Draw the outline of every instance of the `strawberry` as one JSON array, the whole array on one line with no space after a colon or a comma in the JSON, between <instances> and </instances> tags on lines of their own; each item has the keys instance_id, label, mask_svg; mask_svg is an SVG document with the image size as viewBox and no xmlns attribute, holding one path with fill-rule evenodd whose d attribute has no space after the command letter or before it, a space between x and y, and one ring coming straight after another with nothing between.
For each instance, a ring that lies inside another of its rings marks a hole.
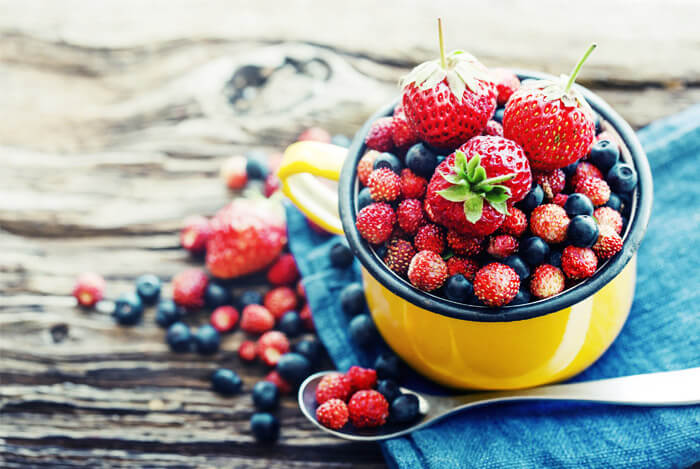
<instances>
[{"instance_id":1,"label":"strawberry","mask_svg":"<svg viewBox=\"0 0 700 469\"><path fill-rule=\"evenodd\" d=\"M457 254L463 256L475 256L482 252L484 237L474 237L460 234L453 230L449 230L447 236L447 241L450 248Z\"/></svg>"},{"instance_id":2,"label":"strawberry","mask_svg":"<svg viewBox=\"0 0 700 469\"><path fill-rule=\"evenodd\" d=\"M406 150L411 146L418 142L418 137L405 119L405 117L394 117L393 122L394 122L392 138L395 147L402 151Z\"/></svg>"},{"instance_id":3,"label":"strawberry","mask_svg":"<svg viewBox=\"0 0 700 469\"><path fill-rule=\"evenodd\" d=\"M564 207L568 198L567 194L560 193L555 195L552 201L552 203L553 203L561 207Z\"/></svg>"},{"instance_id":4,"label":"strawberry","mask_svg":"<svg viewBox=\"0 0 700 469\"><path fill-rule=\"evenodd\" d=\"M275 384L281 394L287 394L292 391L292 387L287 381L282 378L276 370L271 370L266 376L264 380L271 382Z\"/></svg>"},{"instance_id":5,"label":"strawberry","mask_svg":"<svg viewBox=\"0 0 700 469\"><path fill-rule=\"evenodd\" d=\"M350 420L355 427L360 428L371 428L380 426L386 423L386 420L389 415L389 404L384 396L376 390L362 390L353 394L348 404L349 416Z\"/></svg>"},{"instance_id":6,"label":"strawberry","mask_svg":"<svg viewBox=\"0 0 700 469\"><path fill-rule=\"evenodd\" d=\"M367 186L370 174L372 173L373 169L374 162L380 153L374 150L369 150L363 155L359 161L357 166L357 170L358 178L362 184L362 185Z\"/></svg>"},{"instance_id":7,"label":"strawberry","mask_svg":"<svg viewBox=\"0 0 700 469\"><path fill-rule=\"evenodd\" d=\"M423 205L419 200L410 198L400 202L396 213L399 227L407 233L410 234L415 234L420 226L421 226L425 223L425 219L423 209Z\"/></svg>"},{"instance_id":8,"label":"strawberry","mask_svg":"<svg viewBox=\"0 0 700 469\"><path fill-rule=\"evenodd\" d=\"M238 352L239 357L244 361L251 362L255 360L257 356L256 343L250 340L245 340L239 345Z\"/></svg>"},{"instance_id":9,"label":"strawberry","mask_svg":"<svg viewBox=\"0 0 700 469\"><path fill-rule=\"evenodd\" d=\"M479 264L474 260L467 257L465 258L457 256L452 256L447 261L448 275L453 276L459 274L463 275L468 280L472 282L476 273L479 268Z\"/></svg>"},{"instance_id":10,"label":"strawberry","mask_svg":"<svg viewBox=\"0 0 700 469\"><path fill-rule=\"evenodd\" d=\"M593 214L594 219L598 222L599 226L608 226L612 228L617 234L621 234L623 226L622 218L619 212L610 207L605 207L596 208Z\"/></svg>"},{"instance_id":11,"label":"strawberry","mask_svg":"<svg viewBox=\"0 0 700 469\"><path fill-rule=\"evenodd\" d=\"M392 233L396 220L396 216L391 206L385 203L373 203L365 207L358 213L356 220L356 227L363 238L373 244L379 244L388 240Z\"/></svg>"},{"instance_id":12,"label":"strawberry","mask_svg":"<svg viewBox=\"0 0 700 469\"><path fill-rule=\"evenodd\" d=\"M494 81L496 85L497 93L497 104L500 106L504 106L512 94L520 88L520 80L511 70L500 68L496 68L490 70L490 71L494 77Z\"/></svg>"},{"instance_id":13,"label":"strawberry","mask_svg":"<svg viewBox=\"0 0 700 469\"><path fill-rule=\"evenodd\" d=\"M561 169L556 169L552 171L542 172L534 172L533 177L542 189L547 200L551 200L564 189L566 182L566 177L564 173Z\"/></svg>"},{"instance_id":14,"label":"strawberry","mask_svg":"<svg viewBox=\"0 0 700 469\"><path fill-rule=\"evenodd\" d=\"M257 200L237 199L219 211L211 221L212 233L207 243L206 265L212 275L221 278L233 278L261 270L272 263L278 257L287 241L286 225L282 208L279 204L263 199Z\"/></svg>"},{"instance_id":15,"label":"strawberry","mask_svg":"<svg viewBox=\"0 0 700 469\"><path fill-rule=\"evenodd\" d=\"M475 136L480 134L495 111L496 105L496 88L487 70L475 57L463 51L454 51L446 56L445 52L441 24L439 19L440 59L420 64L401 80L403 92L402 104L407 121L415 133L421 140L438 149L451 150Z\"/></svg>"},{"instance_id":16,"label":"strawberry","mask_svg":"<svg viewBox=\"0 0 700 469\"><path fill-rule=\"evenodd\" d=\"M339 399L330 399L319 406L316 410L316 418L321 425L336 430L340 429L348 422L349 416L349 412L346 403Z\"/></svg>"},{"instance_id":17,"label":"strawberry","mask_svg":"<svg viewBox=\"0 0 700 469\"><path fill-rule=\"evenodd\" d=\"M501 137L479 136L472 139L446 158L437 168L427 188L425 202L425 211L433 214L434 221L460 233L473 236L485 236L494 232L502 223L508 213L508 206L524 198L531 189L531 174L528 161L522 149L513 142Z\"/></svg>"},{"instance_id":18,"label":"strawberry","mask_svg":"<svg viewBox=\"0 0 700 469\"><path fill-rule=\"evenodd\" d=\"M582 180L579 180L575 188L575 192L583 194L587 196L595 206L601 206L607 202L610 196L611 192L610 188L606 181L598 178L594 178L590 177Z\"/></svg>"},{"instance_id":19,"label":"strawberry","mask_svg":"<svg viewBox=\"0 0 700 469\"><path fill-rule=\"evenodd\" d=\"M220 177L225 183L228 188L234 190L239 190L246 186L248 178L246 169L247 159L243 156L237 155L229 158L223 163L220 169Z\"/></svg>"},{"instance_id":20,"label":"strawberry","mask_svg":"<svg viewBox=\"0 0 700 469\"><path fill-rule=\"evenodd\" d=\"M592 248L598 258L603 260L611 258L621 250L623 246L623 242L619 234L615 230L615 229L607 225L601 225L597 241Z\"/></svg>"},{"instance_id":21,"label":"strawberry","mask_svg":"<svg viewBox=\"0 0 700 469\"><path fill-rule=\"evenodd\" d=\"M563 250L562 257L562 269L568 278L575 280L587 278L593 275L597 267L598 260L593 250L589 248L584 248L572 246L568 246Z\"/></svg>"},{"instance_id":22,"label":"strawberry","mask_svg":"<svg viewBox=\"0 0 700 469\"><path fill-rule=\"evenodd\" d=\"M288 254L282 254L274 264L270 268L267 273L267 279L270 284L275 285L291 285L299 278L299 274L295 260L292 254L286 253Z\"/></svg>"},{"instance_id":23,"label":"strawberry","mask_svg":"<svg viewBox=\"0 0 700 469\"><path fill-rule=\"evenodd\" d=\"M520 237L524 233L528 226L528 220L526 214L521 210L511 206L508 210L509 212L500 228L501 232L512 235L516 237Z\"/></svg>"},{"instance_id":24,"label":"strawberry","mask_svg":"<svg viewBox=\"0 0 700 469\"><path fill-rule=\"evenodd\" d=\"M380 168L372 171L368 180L368 185L372 199L378 202L390 202L396 200L401 193L400 177L389 168Z\"/></svg>"},{"instance_id":25,"label":"strawberry","mask_svg":"<svg viewBox=\"0 0 700 469\"><path fill-rule=\"evenodd\" d=\"M394 118L390 117L383 117L378 119L372 124L368 133L365 139L365 143L368 148L382 152L387 152L393 149L394 145L393 140Z\"/></svg>"},{"instance_id":26,"label":"strawberry","mask_svg":"<svg viewBox=\"0 0 700 469\"><path fill-rule=\"evenodd\" d=\"M477 271L473 282L474 292L478 299L482 301L485 305L492 307L498 307L503 306L511 302L517 294L519 289L520 281L518 274L510 267L504 264L494 262L486 265Z\"/></svg>"},{"instance_id":27,"label":"strawberry","mask_svg":"<svg viewBox=\"0 0 700 469\"><path fill-rule=\"evenodd\" d=\"M88 272L79 275L72 293L80 306L88 308L92 307L103 298L106 283L103 277L96 273Z\"/></svg>"},{"instance_id":28,"label":"strawberry","mask_svg":"<svg viewBox=\"0 0 700 469\"><path fill-rule=\"evenodd\" d=\"M315 324L314 324L312 312L307 302L302 308L299 313L300 317L301 318L305 328L310 331L315 331Z\"/></svg>"},{"instance_id":29,"label":"strawberry","mask_svg":"<svg viewBox=\"0 0 700 469\"><path fill-rule=\"evenodd\" d=\"M364 368L357 366L352 366L346 373L345 375L350 382L353 392L367 389L371 389L375 387L377 383L377 372L373 369Z\"/></svg>"},{"instance_id":30,"label":"strawberry","mask_svg":"<svg viewBox=\"0 0 700 469\"><path fill-rule=\"evenodd\" d=\"M306 300L306 295L305 288L303 283L303 279L301 279L297 282L296 287L296 292L299 298L303 300Z\"/></svg>"},{"instance_id":31,"label":"strawberry","mask_svg":"<svg viewBox=\"0 0 700 469\"><path fill-rule=\"evenodd\" d=\"M415 199L420 198L424 195L427 184L427 180L417 175L407 168L406 168L401 171L400 180L401 194L406 199Z\"/></svg>"},{"instance_id":32,"label":"strawberry","mask_svg":"<svg viewBox=\"0 0 700 469\"><path fill-rule=\"evenodd\" d=\"M503 137L503 129L502 125L498 122L493 120L489 120L487 124L482 133L482 135L491 136L496 136Z\"/></svg>"},{"instance_id":33,"label":"strawberry","mask_svg":"<svg viewBox=\"0 0 700 469\"><path fill-rule=\"evenodd\" d=\"M275 318L264 306L251 304L246 306L242 311L240 327L244 331L250 333L262 333L272 329L274 326Z\"/></svg>"},{"instance_id":34,"label":"strawberry","mask_svg":"<svg viewBox=\"0 0 700 469\"><path fill-rule=\"evenodd\" d=\"M263 363L269 367L275 367L279 361L282 355L277 349L270 347L258 351L257 354L261 359Z\"/></svg>"},{"instance_id":35,"label":"strawberry","mask_svg":"<svg viewBox=\"0 0 700 469\"><path fill-rule=\"evenodd\" d=\"M547 264L542 264L537 267L532 275L530 282L530 292L537 298L547 298L555 295L563 291L565 287L565 278L563 272L557 267Z\"/></svg>"},{"instance_id":36,"label":"strawberry","mask_svg":"<svg viewBox=\"0 0 700 469\"><path fill-rule=\"evenodd\" d=\"M194 254L199 254L204 252L209 237L211 232L209 222L204 216L193 216L185 219L183 228L180 233L180 242L183 248Z\"/></svg>"},{"instance_id":37,"label":"strawberry","mask_svg":"<svg viewBox=\"0 0 700 469\"><path fill-rule=\"evenodd\" d=\"M315 392L315 395L317 403L321 404L331 399L339 399L342 401L347 401L352 391L352 383L344 374L337 372L327 374L320 380Z\"/></svg>"},{"instance_id":38,"label":"strawberry","mask_svg":"<svg viewBox=\"0 0 700 469\"><path fill-rule=\"evenodd\" d=\"M517 252L519 243L515 237L503 233L502 235L492 236L489 241L487 252L492 256L499 259L503 259Z\"/></svg>"},{"instance_id":39,"label":"strawberry","mask_svg":"<svg viewBox=\"0 0 700 469\"><path fill-rule=\"evenodd\" d=\"M286 335L279 331L273 331L275 330L266 332L260 337L256 343L256 352L257 354L267 366L275 366L283 354L289 352L290 345Z\"/></svg>"},{"instance_id":40,"label":"strawberry","mask_svg":"<svg viewBox=\"0 0 700 469\"><path fill-rule=\"evenodd\" d=\"M212 313L210 318L210 322L215 329L219 332L230 332L235 326L239 319L239 312L232 306L225 305L216 308Z\"/></svg>"},{"instance_id":41,"label":"strawberry","mask_svg":"<svg viewBox=\"0 0 700 469\"><path fill-rule=\"evenodd\" d=\"M297 297L295 291L288 287L284 286L274 288L265 294L263 303L265 307L276 319L280 319L287 311L294 310L297 305Z\"/></svg>"},{"instance_id":42,"label":"strawberry","mask_svg":"<svg viewBox=\"0 0 700 469\"><path fill-rule=\"evenodd\" d=\"M578 160L587 154L595 135L595 125L593 112L579 91L572 86L584 62L595 47L595 43L586 52L569 77L563 76L560 81L544 80L527 80L510 98L506 104L503 118L504 136L515 141L522 146L529 159L533 170L548 171L564 167Z\"/></svg>"},{"instance_id":43,"label":"strawberry","mask_svg":"<svg viewBox=\"0 0 700 469\"><path fill-rule=\"evenodd\" d=\"M387 267L396 273L402 276L406 275L411 261L416 252L412 244L406 240L398 238L394 238L387 244L387 252L383 260Z\"/></svg>"},{"instance_id":44,"label":"strawberry","mask_svg":"<svg viewBox=\"0 0 700 469\"><path fill-rule=\"evenodd\" d=\"M530 219L530 229L533 234L540 237L549 243L559 243L565 241L568 226L570 221L564 209L558 205L552 204L544 204L535 208L531 214Z\"/></svg>"},{"instance_id":45,"label":"strawberry","mask_svg":"<svg viewBox=\"0 0 700 469\"><path fill-rule=\"evenodd\" d=\"M194 309L204 306L204 293L208 283L208 278L202 269L195 268L190 268L176 275L173 279L173 299L178 305Z\"/></svg>"},{"instance_id":46,"label":"strawberry","mask_svg":"<svg viewBox=\"0 0 700 469\"><path fill-rule=\"evenodd\" d=\"M266 176L263 186L263 195L268 198L278 191L281 187L281 181L275 173L271 173Z\"/></svg>"},{"instance_id":47,"label":"strawberry","mask_svg":"<svg viewBox=\"0 0 700 469\"><path fill-rule=\"evenodd\" d=\"M425 250L432 251L440 255L445 249L445 236L442 229L438 225L432 224L427 224L420 227L417 232L414 239L414 245L417 251L421 251Z\"/></svg>"},{"instance_id":48,"label":"strawberry","mask_svg":"<svg viewBox=\"0 0 700 469\"><path fill-rule=\"evenodd\" d=\"M402 96L398 101L398 102L394 109L393 113L393 117L396 118L404 119L405 121L405 115L402 102Z\"/></svg>"},{"instance_id":49,"label":"strawberry","mask_svg":"<svg viewBox=\"0 0 700 469\"><path fill-rule=\"evenodd\" d=\"M415 287L425 291L431 291L441 287L447 278L448 270L445 262L440 255L432 251L425 250L417 253L410 262L408 272L408 277L410 281Z\"/></svg>"},{"instance_id":50,"label":"strawberry","mask_svg":"<svg viewBox=\"0 0 700 469\"><path fill-rule=\"evenodd\" d=\"M576 167L574 174L570 177L570 185L573 189L577 186L578 182L584 179L590 178L594 178L603 179L603 175L597 167L590 163L584 161L579 163Z\"/></svg>"}]
</instances>

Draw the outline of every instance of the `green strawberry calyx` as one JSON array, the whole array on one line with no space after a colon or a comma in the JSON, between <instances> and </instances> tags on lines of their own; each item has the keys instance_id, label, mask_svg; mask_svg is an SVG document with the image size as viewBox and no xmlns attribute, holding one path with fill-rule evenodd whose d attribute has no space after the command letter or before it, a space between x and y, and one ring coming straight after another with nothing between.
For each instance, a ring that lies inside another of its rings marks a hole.
<instances>
[{"instance_id":1,"label":"green strawberry calyx","mask_svg":"<svg viewBox=\"0 0 700 469\"><path fill-rule=\"evenodd\" d=\"M438 26L440 45L440 58L435 60L425 62L417 66L399 81L402 89L412 84L423 90L434 88L439 83L446 79L449 88L457 101L461 103L464 93L468 89L475 93L483 89L485 82L493 82L487 70L473 55L461 50L455 50L446 55L445 52L441 18L438 18Z\"/></svg>"},{"instance_id":2,"label":"green strawberry calyx","mask_svg":"<svg viewBox=\"0 0 700 469\"><path fill-rule=\"evenodd\" d=\"M513 179L516 174L514 173L488 178L485 170L481 163L481 158L480 154L475 154L467 161L466 154L458 150L455 154L455 162L451 173L439 173L451 186L437 192L443 198L452 202L463 202L464 213L467 220L471 223L475 223L481 218L484 200L500 213L508 216L507 201L511 196L510 188L500 183Z\"/></svg>"}]
</instances>

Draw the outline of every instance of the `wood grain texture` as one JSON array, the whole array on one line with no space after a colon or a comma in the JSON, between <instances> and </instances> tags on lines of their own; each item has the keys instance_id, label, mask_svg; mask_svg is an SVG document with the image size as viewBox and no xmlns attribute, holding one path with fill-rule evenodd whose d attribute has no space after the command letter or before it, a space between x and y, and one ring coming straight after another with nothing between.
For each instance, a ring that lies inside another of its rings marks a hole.
<instances>
[{"instance_id":1,"label":"wood grain texture","mask_svg":"<svg viewBox=\"0 0 700 469\"><path fill-rule=\"evenodd\" d=\"M396 80L412 66L434 54L434 17L446 17L448 46L468 48L489 65L502 65L565 73L590 40L601 44L581 77L636 127L700 101L700 53L695 22L700 6L693 1L636 2L594 0L573 7L555 2L496 1L468 9L456 1L410 2L315 2L259 0L255 2L0 1L0 5L0 198L0 460L2 467L384 467L377 446L350 444L325 437L304 421L292 398L286 398L279 413L284 428L278 446L257 446L247 428L251 410L249 393L226 399L209 392L208 375L217 366L229 366L241 372L247 390L266 372L262 367L241 364L234 351L244 336L240 331L226 337L221 352L210 358L169 353L150 309L140 327L117 328L106 311L87 312L76 308L69 294L77 273L96 269L107 278L109 298L130 289L139 273L153 272L167 282L184 267L197 264L179 248L177 232L185 215L212 214L232 197L216 177L224 158L254 148L278 152L307 126L320 125L334 133L353 134L370 113L397 95ZM258 276L234 284L235 290L263 285ZM206 312L189 318L194 325L206 322Z\"/></svg>"}]
</instances>

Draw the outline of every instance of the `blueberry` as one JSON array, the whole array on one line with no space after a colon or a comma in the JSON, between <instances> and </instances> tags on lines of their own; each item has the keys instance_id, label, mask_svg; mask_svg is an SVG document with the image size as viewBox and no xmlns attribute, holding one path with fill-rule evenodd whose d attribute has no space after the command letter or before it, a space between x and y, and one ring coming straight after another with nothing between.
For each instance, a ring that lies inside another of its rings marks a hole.
<instances>
[{"instance_id":1,"label":"blueberry","mask_svg":"<svg viewBox=\"0 0 700 469\"><path fill-rule=\"evenodd\" d=\"M500 107L502 108L497 108L492 118L492 120L494 120L502 124L504 112L504 108Z\"/></svg>"},{"instance_id":2,"label":"blueberry","mask_svg":"<svg viewBox=\"0 0 700 469\"><path fill-rule=\"evenodd\" d=\"M112 314L116 321L121 325L134 325L140 321L143 313L143 303L141 298L135 292L129 292L121 295L117 298L114 305L114 309Z\"/></svg>"},{"instance_id":3,"label":"blueberry","mask_svg":"<svg viewBox=\"0 0 700 469\"><path fill-rule=\"evenodd\" d=\"M332 136L331 141L332 144L346 148L348 148L349 147L351 143L351 139L349 138L345 135L339 134L335 134L337 135Z\"/></svg>"},{"instance_id":4,"label":"blueberry","mask_svg":"<svg viewBox=\"0 0 700 469\"><path fill-rule=\"evenodd\" d=\"M240 310L251 304L262 305L264 300L263 295L259 291L253 290L247 290L242 293L237 302Z\"/></svg>"},{"instance_id":5,"label":"blueberry","mask_svg":"<svg viewBox=\"0 0 700 469\"><path fill-rule=\"evenodd\" d=\"M535 266L544 262L549 253L550 249L548 244L543 239L536 236L532 236L527 238L520 244L519 251L520 254L527 263L531 266Z\"/></svg>"},{"instance_id":6,"label":"blueberry","mask_svg":"<svg viewBox=\"0 0 700 469\"><path fill-rule=\"evenodd\" d=\"M208 324L199 327L194 335L194 341L197 351L202 354L212 354L219 350L220 342L220 334L212 325Z\"/></svg>"},{"instance_id":7,"label":"blueberry","mask_svg":"<svg viewBox=\"0 0 700 469\"><path fill-rule=\"evenodd\" d=\"M161 281L155 275L147 274L137 278L136 283L136 292L145 304L152 305L156 302L160 295L161 289Z\"/></svg>"},{"instance_id":8,"label":"blueberry","mask_svg":"<svg viewBox=\"0 0 700 469\"><path fill-rule=\"evenodd\" d=\"M364 311L366 303L363 286L359 283L355 282L347 285L341 292L339 297L342 310L347 314L352 315L356 315Z\"/></svg>"},{"instance_id":9,"label":"blueberry","mask_svg":"<svg viewBox=\"0 0 700 469\"><path fill-rule=\"evenodd\" d=\"M519 290L515 297L508 305L512 306L529 303L531 300L531 296L529 292L525 290Z\"/></svg>"},{"instance_id":10,"label":"blueberry","mask_svg":"<svg viewBox=\"0 0 700 469\"><path fill-rule=\"evenodd\" d=\"M461 273L450 277L447 281L445 289L445 294L447 298L453 301L464 303L466 303L473 295L474 290L471 282L465 278Z\"/></svg>"},{"instance_id":11,"label":"blueberry","mask_svg":"<svg viewBox=\"0 0 700 469\"><path fill-rule=\"evenodd\" d=\"M217 392L224 395L233 395L239 393L242 387L242 380L236 372L232 370L224 368L219 368L211 375L212 388Z\"/></svg>"},{"instance_id":12,"label":"blueberry","mask_svg":"<svg viewBox=\"0 0 700 469\"><path fill-rule=\"evenodd\" d=\"M185 312L183 308L179 306L171 299L161 299L158 303L156 310L155 321L159 326L164 328L168 327L175 322L180 320L183 316Z\"/></svg>"},{"instance_id":13,"label":"blueberry","mask_svg":"<svg viewBox=\"0 0 700 469\"><path fill-rule=\"evenodd\" d=\"M593 145L589 151L588 160L590 162L598 168L603 174L610 170L618 161L620 154L618 145L608 140L600 140Z\"/></svg>"},{"instance_id":14,"label":"blueberry","mask_svg":"<svg viewBox=\"0 0 700 469\"><path fill-rule=\"evenodd\" d=\"M406 164L411 171L418 175L426 178L430 178L434 172L438 164L436 154L421 142L410 147L406 155Z\"/></svg>"},{"instance_id":15,"label":"blueberry","mask_svg":"<svg viewBox=\"0 0 700 469\"><path fill-rule=\"evenodd\" d=\"M342 241L337 241L330 249L329 255L330 257L330 261L333 266L339 268L344 268L349 267L352 263L354 258L352 253L349 247Z\"/></svg>"},{"instance_id":16,"label":"blueberry","mask_svg":"<svg viewBox=\"0 0 700 469\"><path fill-rule=\"evenodd\" d=\"M562 252L557 250L552 250L549 255L547 259L547 263L551 265L556 267L561 268L562 264L561 260L562 258Z\"/></svg>"},{"instance_id":17,"label":"blueberry","mask_svg":"<svg viewBox=\"0 0 700 469\"><path fill-rule=\"evenodd\" d=\"M303 322L299 314L295 311L288 311L281 317L277 325L278 329L284 333L289 337L295 337L302 333L304 328Z\"/></svg>"},{"instance_id":18,"label":"blueberry","mask_svg":"<svg viewBox=\"0 0 700 469\"><path fill-rule=\"evenodd\" d=\"M209 308L214 309L220 306L232 304L233 298L230 290L227 288L215 282L209 282L205 290L204 297L205 303Z\"/></svg>"},{"instance_id":19,"label":"blueberry","mask_svg":"<svg viewBox=\"0 0 700 469\"><path fill-rule=\"evenodd\" d=\"M574 175L574 174L579 163L579 161L575 161L575 162L568 165L562 168L561 168L567 178L569 178Z\"/></svg>"},{"instance_id":20,"label":"blueberry","mask_svg":"<svg viewBox=\"0 0 700 469\"><path fill-rule=\"evenodd\" d=\"M521 281L525 280L530 276L531 272L529 267L522 257L519 255L516 254L508 256L502 262L512 268L519 276Z\"/></svg>"},{"instance_id":21,"label":"blueberry","mask_svg":"<svg viewBox=\"0 0 700 469\"><path fill-rule=\"evenodd\" d=\"M398 397L401 395L401 391L398 385L394 380L390 379L385 379L377 381L377 391L381 393L386 399L390 403L394 401Z\"/></svg>"},{"instance_id":22,"label":"blueberry","mask_svg":"<svg viewBox=\"0 0 700 469\"><path fill-rule=\"evenodd\" d=\"M637 174L633 167L631 165L623 163L618 163L610 169L607 174L606 179L612 191L619 193L627 193L632 191L636 187L638 179Z\"/></svg>"},{"instance_id":23,"label":"blueberry","mask_svg":"<svg viewBox=\"0 0 700 469\"><path fill-rule=\"evenodd\" d=\"M278 419L270 413L261 412L253 414L250 421L251 429L252 432L257 441L261 442L270 443L275 441L279 438L280 426Z\"/></svg>"},{"instance_id":24,"label":"blueberry","mask_svg":"<svg viewBox=\"0 0 700 469\"><path fill-rule=\"evenodd\" d=\"M383 380L390 379L399 382L401 377L401 362L398 356L397 356L392 353L385 353L378 356L373 367L376 370L378 379Z\"/></svg>"},{"instance_id":25,"label":"blueberry","mask_svg":"<svg viewBox=\"0 0 700 469\"><path fill-rule=\"evenodd\" d=\"M280 376L286 381L292 385L297 386L311 373L312 369L310 361L304 356L298 353L291 352L283 355L280 358L277 364L277 370Z\"/></svg>"},{"instance_id":26,"label":"blueberry","mask_svg":"<svg viewBox=\"0 0 700 469\"><path fill-rule=\"evenodd\" d=\"M622 203L621 199L617 194L613 192L610 196L608 200L604 205L609 207L617 211L621 211L620 210Z\"/></svg>"},{"instance_id":27,"label":"blueberry","mask_svg":"<svg viewBox=\"0 0 700 469\"><path fill-rule=\"evenodd\" d=\"M573 193L568 196L564 206L565 211L569 217L574 217L578 215L586 215L591 216L594 210L594 206L590 199L586 195L579 193Z\"/></svg>"},{"instance_id":28,"label":"blueberry","mask_svg":"<svg viewBox=\"0 0 700 469\"><path fill-rule=\"evenodd\" d=\"M369 205L373 203L373 200L370 193L370 189L368 187L364 187L364 188L360 190L357 201L358 207L357 206L358 211Z\"/></svg>"},{"instance_id":29,"label":"blueberry","mask_svg":"<svg viewBox=\"0 0 700 469\"><path fill-rule=\"evenodd\" d=\"M252 392L252 398L254 405L257 410L265 411L272 410L278 407L279 403L279 391L276 385L269 381L259 381L254 386Z\"/></svg>"},{"instance_id":30,"label":"blueberry","mask_svg":"<svg viewBox=\"0 0 700 469\"><path fill-rule=\"evenodd\" d=\"M256 180L264 180L267 176L269 172L269 168L267 164L267 156L264 152L256 151L247 152L246 172L249 179Z\"/></svg>"},{"instance_id":31,"label":"blueberry","mask_svg":"<svg viewBox=\"0 0 700 469\"><path fill-rule=\"evenodd\" d=\"M354 342L361 346L370 346L377 338L377 330L371 317L367 314L359 314L352 319L349 324L349 334Z\"/></svg>"},{"instance_id":32,"label":"blueberry","mask_svg":"<svg viewBox=\"0 0 700 469\"><path fill-rule=\"evenodd\" d=\"M419 416L419 402L417 396L413 394L402 394L391 402L390 411L391 421L398 423L408 423L413 421Z\"/></svg>"},{"instance_id":33,"label":"blueberry","mask_svg":"<svg viewBox=\"0 0 700 469\"><path fill-rule=\"evenodd\" d=\"M399 159L392 153L384 152L379 155L375 160L373 165L373 169L388 168L395 172L395 173L399 174L403 168L403 165Z\"/></svg>"},{"instance_id":34,"label":"blueberry","mask_svg":"<svg viewBox=\"0 0 700 469\"><path fill-rule=\"evenodd\" d=\"M593 246L598 238L599 230L597 222L590 215L577 215L571 219L567 229L567 241L575 246L585 248Z\"/></svg>"},{"instance_id":35,"label":"blueberry","mask_svg":"<svg viewBox=\"0 0 700 469\"><path fill-rule=\"evenodd\" d=\"M166 341L173 352L188 352L190 349L192 341L192 335L189 327L184 323L179 321L172 324L168 329L166 336Z\"/></svg>"},{"instance_id":36,"label":"blueberry","mask_svg":"<svg viewBox=\"0 0 700 469\"><path fill-rule=\"evenodd\" d=\"M537 183L519 203L520 208L525 212L528 213L532 212L536 207L542 204L544 197L544 193L541 187Z\"/></svg>"},{"instance_id":37,"label":"blueberry","mask_svg":"<svg viewBox=\"0 0 700 469\"><path fill-rule=\"evenodd\" d=\"M317 340L311 339L304 339L295 344L292 348L293 351L306 357L313 366L320 360L322 352L322 348L321 344Z\"/></svg>"}]
</instances>

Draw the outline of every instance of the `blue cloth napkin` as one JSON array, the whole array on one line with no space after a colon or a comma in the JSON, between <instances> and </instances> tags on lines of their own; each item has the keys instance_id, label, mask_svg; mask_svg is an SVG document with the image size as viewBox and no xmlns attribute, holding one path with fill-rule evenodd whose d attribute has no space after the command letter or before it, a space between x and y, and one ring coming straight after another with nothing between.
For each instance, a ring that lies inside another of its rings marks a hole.
<instances>
[{"instance_id":1,"label":"blue cloth napkin","mask_svg":"<svg viewBox=\"0 0 700 469\"><path fill-rule=\"evenodd\" d=\"M540 402L495 405L466 411L412 435L381 443L389 467L416 468L636 467L644 468L688 467L700 460L700 406L672 408L641 408L574 403L553 403ZM638 257L637 289L630 316L618 339L599 361L575 379L587 380L700 366L700 214L700 105L680 114L654 123L638 132L653 170L655 198L651 221ZM340 309L337 295L348 282L360 281L358 261L349 269L334 269L329 263L329 248L338 238L318 234L310 230L302 214L290 205L287 210L290 246L301 272L319 336L338 368L343 371L355 364L371 366L379 350L362 350L352 343L347 332L348 320ZM423 378L411 379L410 387L431 387Z\"/></svg>"}]
</instances>

